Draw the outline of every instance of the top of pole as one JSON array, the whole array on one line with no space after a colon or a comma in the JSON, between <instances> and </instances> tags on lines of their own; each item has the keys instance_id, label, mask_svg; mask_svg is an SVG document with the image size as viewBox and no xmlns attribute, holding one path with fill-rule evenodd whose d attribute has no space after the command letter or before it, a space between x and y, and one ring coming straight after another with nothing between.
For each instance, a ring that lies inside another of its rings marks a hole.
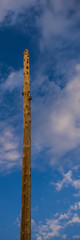
<instances>
[{"instance_id":1,"label":"top of pole","mask_svg":"<svg viewBox=\"0 0 80 240\"><path fill-rule=\"evenodd\" d=\"M25 49L24 52L24 54L27 53L29 54L29 50L27 49Z\"/></svg>"}]
</instances>

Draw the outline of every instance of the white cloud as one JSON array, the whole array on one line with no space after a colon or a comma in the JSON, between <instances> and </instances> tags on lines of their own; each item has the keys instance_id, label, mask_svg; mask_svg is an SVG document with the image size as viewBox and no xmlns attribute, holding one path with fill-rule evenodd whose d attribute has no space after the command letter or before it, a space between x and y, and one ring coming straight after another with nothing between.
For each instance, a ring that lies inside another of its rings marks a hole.
<instances>
[{"instance_id":1,"label":"white cloud","mask_svg":"<svg viewBox=\"0 0 80 240\"><path fill-rule=\"evenodd\" d=\"M41 239L45 240L50 239L54 239L55 237L59 237L59 240L61 236L64 240L65 239L68 237L65 231L66 231L67 226L70 226L70 230L73 225L74 225L74 229L76 224L77 224L77 227L80 222L80 218L77 213L74 214L73 209L72 210L70 205L70 208L66 210L66 212L61 213L57 214L56 213L52 219L47 219L45 220L45 224L44 224L41 222L40 222L36 224L34 220L33 221L33 226L32 231L34 234L36 240ZM76 211L76 209L74 210ZM73 238L75 238L74 236Z\"/></svg>"},{"instance_id":2,"label":"white cloud","mask_svg":"<svg viewBox=\"0 0 80 240\"><path fill-rule=\"evenodd\" d=\"M60 214L59 219L60 220L64 219L68 219L69 217L70 212L62 214Z\"/></svg>"},{"instance_id":3,"label":"white cloud","mask_svg":"<svg viewBox=\"0 0 80 240\"><path fill-rule=\"evenodd\" d=\"M6 0L8 1L2 0L4 1L0 2L0 22L2 22L6 16L10 13L14 14L13 15L13 19L12 23L14 23L16 16L20 13L26 10L25 9L25 8L28 9L36 4L36 0L20 0L18 3L18 0L13 0L15 1L11 0Z\"/></svg>"},{"instance_id":4,"label":"white cloud","mask_svg":"<svg viewBox=\"0 0 80 240\"><path fill-rule=\"evenodd\" d=\"M80 223L80 217L78 217L77 213L75 213L70 221L69 220L67 224L69 224Z\"/></svg>"},{"instance_id":5,"label":"white cloud","mask_svg":"<svg viewBox=\"0 0 80 240\"><path fill-rule=\"evenodd\" d=\"M21 210L17 218L16 219L15 223L13 224L16 224L20 229L21 221Z\"/></svg>"},{"instance_id":6,"label":"white cloud","mask_svg":"<svg viewBox=\"0 0 80 240\"><path fill-rule=\"evenodd\" d=\"M40 79L34 81L31 88L33 97L32 104L32 142L34 142L34 146L32 149L33 156L36 152L36 155L46 149L48 149L48 153L50 157L50 161L47 163L54 166L55 164L59 164L59 161L62 157L63 156L70 151L74 150L79 146L80 142L80 64L75 65L75 74L72 79L68 82L66 86L62 89L53 82L50 82L47 75L40 75ZM2 84L2 87L1 85L2 92L7 91L11 92L15 89L18 88L18 89L22 88L23 82L23 71L22 69L19 71L12 71L7 78L4 83L4 89ZM74 186L76 189L80 187L80 182L75 180L74 182ZM33 129L34 130L35 130L33 125L35 120L36 129L36 133L37 135L35 140ZM37 96L37 92L40 87L40 92L44 93L44 96ZM9 147L9 144L7 147L7 143L5 143L5 148ZM35 90L35 96L34 93L34 88ZM33 115L35 116L33 120ZM70 177L66 175L65 177Z\"/></svg>"},{"instance_id":7,"label":"white cloud","mask_svg":"<svg viewBox=\"0 0 80 240\"><path fill-rule=\"evenodd\" d=\"M35 119L37 119L36 129L38 130L37 136L37 142L34 141L34 152L40 152L47 148L48 148L49 152L51 155L50 159L49 164L53 165L57 164L58 160L64 155L70 151L75 149L79 146L80 142L80 64L76 64L76 73L72 79L68 79L69 83L65 87L63 90L58 86L54 83L49 81L48 76L45 74L39 76L39 73L37 79L34 83L34 89L32 89L32 93L37 88L42 90L42 94L46 96L42 97L37 96L35 101L33 99L32 106L32 111L35 115ZM54 45L53 37L58 36L61 34L66 36L68 31L70 35L72 25L74 28L74 22L78 20L79 16L76 12L78 13L79 9L80 8L75 5L75 1L67 1L65 4L64 0L60 0L54 1L50 0L49 4L44 0L39 3L38 7L43 8L42 12L41 17L37 15L37 25L41 31L42 41L46 44L49 36L49 47ZM5 15L6 11L10 10L14 12L19 13L23 8L23 6L30 7L34 5L35 7L36 0L24 1L20 0L20 2L18 5L18 1L12 1L8 0L6 4L4 0L1 5L2 20ZM11 91L14 89L23 85L23 71L22 70L18 71L12 71L4 83L4 88L2 84L2 89ZM68 15L70 10L75 10L73 14L69 18ZM52 39L53 43L50 45L50 39ZM75 183L74 183L77 188L76 181ZM59 37L58 42L59 44Z\"/></svg>"},{"instance_id":8,"label":"white cloud","mask_svg":"<svg viewBox=\"0 0 80 240\"><path fill-rule=\"evenodd\" d=\"M75 179L72 174L72 170L70 170L66 173L62 173L63 179L60 181L56 183L53 182L49 183L55 186L56 186L56 190L58 191L62 190L63 187L66 187L71 186L75 188L75 190L79 190L80 192L80 179L78 179L80 177L77 177L77 179ZM72 209L76 209L79 208L80 204L80 202L79 202L75 204L76 205L71 207Z\"/></svg>"},{"instance_id":9,"label":"white cloud","mask_svg":"<svg viewBox=\"0 0 80 240\"><path fill-rule=\"evenodd\" d=\"M75 40L79 36L79 32L77 30L76 32L76 27L80 18L79 12L80 10L80 5L78 1L77 6L75 0L67 1L65 3L65 0L50 0L48 5L45 1L45 6L43 9L41 17L37 19L37 24L39 27L41 31L41 43L40 41L41 49L45 50L44 49L44 48L49 46L49 51L51 47L52 48L56 49L56 45L58 48L62 45L61 38L67 40ZM75 29L76 33L76 35L74 34L74 30L72 29Z\"/></svg>"},{"instance_id":10,"label":"white cloud","mask_svg":"<svg viewBox=\"0 0 80 240\"><path fill-rule=\"evenodd\" d=\"M21 165L20 157L19 146L19 142L18 138L15 133L14 128L6 126L5 128L1 130L0 141L0 171L6 171L6 172L11 170L13 168Z\"/></svg>"},{"instance_id":11,"label":"white cloud","mask_svg":"<svg viewBox=\"0 0 80 240\"><path fill-rule=\"evenodd\" d=\"M37 229L38 233L36 235L37 239L41 237L43 237L44 240L45 240L49 239L53 237L54 239L55 236L59 236L60 234L60 229L62 229L62 226L60 226L59 221L57 219L51 220L47 219L46 222L46 224L40 224Z\"/></svg>"},{"instance_id":12,"label":"white cloud","mask_svg":"<svg viewBox=\"0 0 80 240\"><path fill-rule=\"evenodd\" d=\"M38 0L20 0L18 4L18 0L7 0L7 2L4 0L3 0L0 5L0 22L2 22L7 15L11 13L12 13L12 21L9 22L13 24L14 24L16 17L19 13L24 13L25 11L25 9L29 11L33 6L37 12L38 9L38 14L40 10L40 14L38 15L37 13L36 18L36 24L39 30L40 30L41 42L41 46L42 48L48 44L50 49L51 44L50 44L51 42L54 46L53 41L55 40L56 36L65 38L73 39L77 38L77 34L78 33L74 34L73 27L74 29L77 23L80 19L80 17L79 13L80 7L79 3L76 4L74 0L69 1L65 2L65 0L51 0L48 2L45 0L40 0L38 3ZM55 45L56 47L57 40L55 41ZM73 13L70 17L70 12ZM60 37L58 42L59 43L60 41Z\"/></svg>"},{"instance_id":13,"label":"white cloud","mask_svg":"<svg viewBox=\"0 0 80 240\"><path fill-rule=\"evenodd\" d=\"M74 234L73 239L80 239L80 235L75 235Z\"/></svg>"},{"instance_id":14,"label":"white cloud","mask_svg":"<svg viewBox=\"0 0 80 240\"><path fill-rule=\"evenodd\" d=\"M66 239L67 237L66 233L65 235L64 233L62 236L63 239Z\"/></svg>"},{"instance_id":15,"label":"white cloud","mask_svg":"<svg viewBox=\"0 0 80 240\"><path fill-rule=\"evenodd\" d=\"M34 225L35 225L35 223L34 219L31 219L31 224Z\"/></svg>"},{"instance_id":16,"label":"white cloud","mask_svg":"<svg viewBox=\"0 0 80 240\"><path fill-rule=\"evenodd\" d=\"M18 216L16 219L15 225L16 223L19 228L20 226L20 220Z\"/></svg>"},{"instance_id":17,"label":"white cloud","mask_svg":"<svg viewBox=\"0 0 80 240\"><path fill-rule=\"evenodd\" d=\"M77 202L73 205L71 207L72 210L76 210L80 209L80 201L78 202Z\"/></svg>"},{"instance_id":18,"label":"white cloud","mask_svg":"<svg viewBox=\"0 0 80 240\"><path fill-rule=\"evenodd\" d=\"M38 134L37 141L37 145L34 141L35 149L35 153L40 152L47 148L48 148L50 154L52 155L49 164L54 165L58 163L60 158L70 151L75 150L80 144L80 64L79 64L75 66L75 74L72 78L62 90L53 83L48 81L50 80L46 78L46 82L44 82L44 89L46 89L45 96L41 97L37 96L34 102L32 102L32 117L34 113L36 119L37 119L36 123L36 127ZM43 89L43 85L41 85L40 90ZM77 187L76 182L74 182L75 187Z\"/></svg>"},{"instance_id":19,"label":"white cloud","mask_svg":"<svg viewBox=\"0 0 80 240\"><path fill-rule=\"evenodd\" d=\"M42 238L43 237L39 236L38 235L37 240L42 240Z\"/></svg>"},{"instance_id":20,"label":"white cloud","mask_svg":"<svg viewBox=\"0 0 80 240\"><path fill-rule=\"evenodd\" d=\"M69 186L67 185L72 184L72 172L70 171L65 174L63 174L63 180L60 182L56 183L56 188L59 192L63 187L64 185Z\"/></svg>"},{"instance_id":21,"label":"white cloud","mask_svg":"<svg viewBox=\"0 0 80 240\"><path fill-rule=\"evenodd\" d=\"M80 118L80 71L74 78L72 81L70 81L62 92L62 96L58 99L58 105L54 112L51 115L51 120L53 125L53 129L54 135L56 134L57 139L56 139L57 141L59 136L59 145L58 150L60 147L60 151L62 150L64 151L68 149L75 148L79 143L80 145L80 122L79 124ZM57 144L55 147L57 148Z\"/></svg>"},{"instance_id":22,"label":"white cloud","mask_svg":"<svg viewBox=\"0 0 80 240\"><path fill-rule=\"evenodd\" d=\"M16 122L16 121L19 116L19 109L21 101L20 101L22 97L21 95L23 88L23 70L21 69L20 71L16 71L12 70L8 76L7 79L1 79L3 80L1 85L2 103L1 103L5 108L5 115L3 111L2 114L3 117L4 115L4 120L0 122L0 133L1 131L0 138L0 171L6 171L6 173L10 171L15 167L19 167L19 169L21 165L22 155L21 153L21 161L20 158L20 152L22 151L21 146L19 149L20 140L18 137L18 127L17 125L17 130L16 132L16 127L14 127L14 121L16 126ZM20 90L20 95L17 101L18 107L18 109L16 104L16 100L14 97L14 99L11 103L9 102L10 105L8 107L8 100L6 103L7 95L12 94L13 94L12 91L18 89L16 90ZM18 125L20 123L18 122L17 122ZM16 111L15 111L15 107L16 107ZM4 85L3 83L4 81ZM5 97L6 95L6 99ZM14 115L13 112L14 111ZM6 118L5 116L6 114ZM13 113L13 116L12 115Z\"/></svg>"},{"instance_id":23,"label":"white cloud","mask_svg":"<svg viewBox=\"0 0 80 240\"><path fill-rule=\"evenodd\" d=\"M19 88L18 89L23 86L23 70L22 69L18 71L13 71L12 69L12 71L8 76L4 83L3 85L2 83L1 89L2 87L2 91L7 91L12 92L15 88Z\"/></svg>"}]
</instances>

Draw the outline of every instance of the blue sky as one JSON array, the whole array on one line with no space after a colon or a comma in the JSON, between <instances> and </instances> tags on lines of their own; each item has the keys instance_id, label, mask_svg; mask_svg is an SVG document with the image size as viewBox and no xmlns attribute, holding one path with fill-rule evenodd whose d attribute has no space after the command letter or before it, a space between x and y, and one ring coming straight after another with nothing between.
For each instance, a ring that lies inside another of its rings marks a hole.
<instances>
[{"instance_id":1,"label":"blue sky","mask_svg":"<svg viewBox=\"0 0 80 240\"><path fill-rule=\"evenodd\" d=\"M31 106L31 143L32 186L31 193L31 206L32 240L75 240L80 239L80 1L78 0L23 0L17 1L3 0L0 4L0 109L0 184L0 240L20 240L20 220L21 198L22 168L22 155L23 133L23 99L22 95L23 87L23 53L24 49L30 50L30 70L31 92L32 99Z\"/></svg>"}]
</instances>

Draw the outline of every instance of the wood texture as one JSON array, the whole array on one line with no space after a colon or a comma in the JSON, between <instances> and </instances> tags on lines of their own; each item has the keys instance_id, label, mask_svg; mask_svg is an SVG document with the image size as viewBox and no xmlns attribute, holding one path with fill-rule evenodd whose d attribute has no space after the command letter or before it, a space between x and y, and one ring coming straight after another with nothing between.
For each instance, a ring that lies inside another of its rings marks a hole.
<instances>
[{"instance_id":1,"label":"wood texture","mask_svg":"<svg viewBox=\"0 0 80 240\"><path fill-rule=\"evenodd\" d=\"M31 98L30 93L30 73L29 56L29 51L26 49L24 52L24 91L22 94L24 99L23 100L23 155L22 172L22 197L21 214L21 240L31 240L31 111L30 102Z\"/></svg>"}]
</instances>

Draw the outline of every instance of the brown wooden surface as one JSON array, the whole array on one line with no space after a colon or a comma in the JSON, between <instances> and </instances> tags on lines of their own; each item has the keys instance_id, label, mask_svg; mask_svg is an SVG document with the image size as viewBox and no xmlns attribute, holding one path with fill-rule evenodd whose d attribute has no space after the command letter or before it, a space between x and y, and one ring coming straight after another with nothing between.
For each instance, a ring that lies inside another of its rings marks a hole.
<instances>
[{"instance_id":1,"label":"brown wooden surface","mask_svg":"<svg viewBox=\"0 0 80 240\"><path fill-rule=\"evenodd\" d=\"M24 86L23 99L24 97L23 104L23 155L22 172L22 197L21 214L21 240L31 240L31 116L30 99L30 75L29 58L29 51L26 49L24 52Z\"/></svg>"}]
</instances>

